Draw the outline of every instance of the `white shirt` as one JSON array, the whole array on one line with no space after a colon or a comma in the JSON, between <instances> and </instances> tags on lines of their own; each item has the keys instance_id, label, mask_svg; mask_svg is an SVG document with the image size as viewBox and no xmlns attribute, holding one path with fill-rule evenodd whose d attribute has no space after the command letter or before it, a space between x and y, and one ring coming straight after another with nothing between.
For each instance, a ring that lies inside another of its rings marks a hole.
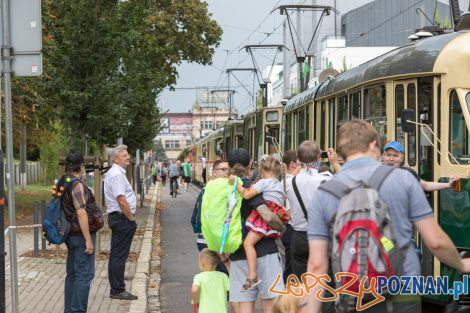
<instances>
[{"instance_id":1,"label":"white shirt","mask_svg":"<svg viewBox=\"0 0 470 313\"><path fill-rule=\"evenodd\" d=\"M296 177L296 185L302 198L306 211L309 206L314 193L322 182L329 180L331 177L327 175L319 174L317 170L313 169L310 169L310 174L306 169L302 169ZM290 223L296 231L307 231L308 227L308 222L298 200L294 190L292 181L294 177L286 177L286 191L292 215Z\"/></svg>"},{"instance_id":2,"label":"white shirt","mask_svg":"<svg viewBox=\"0 0 470 313\"><path fill-rule=\"evenodd\" d=\"M133 214L135 214L136 210L136 197L134 192L132 188L125 175L126 171L124 168L119 165L114 163L105 176L104 181L104 191L105 201L108 213L115 212L122 212L117 200L117 196L124 195L130 207Z\"/></svg>"},{"instance_id":3,"label":"white shirt","mask_svg":"<svg viewBox=\"0 0 470 313\"><path fill-rule=\"evenodd\" d=\"M206 158L204 157L201 158L202 164L202 168L205 169L206 167Z\"/></svg>"}]
</instances>

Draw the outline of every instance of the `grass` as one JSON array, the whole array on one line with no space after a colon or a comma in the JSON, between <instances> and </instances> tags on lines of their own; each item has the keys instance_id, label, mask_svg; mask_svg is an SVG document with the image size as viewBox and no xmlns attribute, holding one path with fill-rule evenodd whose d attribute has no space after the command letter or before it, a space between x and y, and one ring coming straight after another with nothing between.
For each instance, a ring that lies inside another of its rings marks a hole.
<instances>
[{"instance_id":1,"label":"grass","mask_svg":"<svg viewBox=\"0 0 470 313\"><path fill-rule=\"evenodd\" d=\"M39 209L41 200L46 200L46 206L51 196L52 185L43 186L42 184L33 184L31 185L27 185L26 190L22 191L20 186L15 186L15 201L16 221L18 225L23 224L22 220L34 214L34 201L39 201ZM5 207L5 225L9 224L8 223L8 209L9 208ZM5 198L7 198L7 194L5 194Z\"/></svg>"}]
</instances>

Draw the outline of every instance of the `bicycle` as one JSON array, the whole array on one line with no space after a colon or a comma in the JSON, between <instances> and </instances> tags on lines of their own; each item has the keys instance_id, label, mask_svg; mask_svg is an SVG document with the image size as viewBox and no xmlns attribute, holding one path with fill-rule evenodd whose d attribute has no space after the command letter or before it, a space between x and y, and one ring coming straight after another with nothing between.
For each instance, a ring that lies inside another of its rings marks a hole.
<instances>
[{"instance_id":1,"label":"bicycle","mask_svg":"<svg viewBox=\"0 0 470 313\"><path fill-rule=\"evenodd\" d=\"M173 198L177 198L178 188L177 176L170 178L170 182L171 194Z\"/></svg>"}]
</instances>

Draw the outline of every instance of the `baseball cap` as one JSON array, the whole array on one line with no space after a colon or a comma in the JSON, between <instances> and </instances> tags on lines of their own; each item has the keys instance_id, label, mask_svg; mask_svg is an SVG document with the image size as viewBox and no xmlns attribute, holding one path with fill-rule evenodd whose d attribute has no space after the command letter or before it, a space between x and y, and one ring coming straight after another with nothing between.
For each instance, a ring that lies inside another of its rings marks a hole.
<instances>
[{"instance_id":1,"label":"baseball cap","mask_svg":"<svg viewBox=\"0 0 470 313\"><path fill-rule=\"evenodd\" d=\"M246 167L249 165L250 161L250 157L248 151L242 148L238 148L240 149L235 149L231 151L228 155L228 159L227 160L229 164L230 167L234 166L236 163L240 163L242 165Z\"/></svg>"},{"instance_id":2,"label":"baseball cap","mask_svg":"<svg viewBox=\"0 0 470 313\"><path fill-rule=\"evenodd\" d=\"M65 162L66 167L68 168L72 168L80 165L84 165L85 163L85 161L81 153L73 151L71 151L67 156Z\"/></svg>"},{"instance_id":3,"label":"baseball cap","mask_svg":"<svg viewBox=\"0 0 470 313\"><path fill-rule=\"evenodd\" d=\"M392 149L398 152L403 154L404 153L404 149L402 145L402 144L396 141L392 141L388 143L384 146L384 151L389 150L387 149Z\"/></svg>"}]
</instances>

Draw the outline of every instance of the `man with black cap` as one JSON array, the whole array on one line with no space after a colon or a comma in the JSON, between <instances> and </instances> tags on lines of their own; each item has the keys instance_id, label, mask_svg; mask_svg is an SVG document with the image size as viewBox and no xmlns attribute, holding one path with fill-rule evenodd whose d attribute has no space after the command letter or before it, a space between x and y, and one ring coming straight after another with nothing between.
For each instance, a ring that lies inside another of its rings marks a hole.
<instances>
[{"instance_id":1,"label":"man with black cap","mask_svg":"<svg viewBox=\"0 0 470 313\"><path fill-rule=\"evenodd\" d=\"M260 295L263 312L267 313L272 311L273 300L278 296L268 290L275 284L277 276L283 273L281 260L275 240L271 238L262 238L255 246L257 257L257 270L261 282L256 288L242 292L240 290L248 274L248 266L243 245L234 253L230 255L230 292L229 296L232 308L235 313L241 312L248 313L254 312L255 301L258 295ZM242 178L244 188L250 187L252 182L250 178L253 171L253 164L248 153L245 149L233 149L228 156L228 161L230 168L238 163L244 166L246 170L246 176ZM261 194L249 200L243 200L241 209L242 225L253 210L260 206L266 207L264 211L268 211L263 198ZM284 290L284 285L281 278L273 290ZM270 218L274 219L279 218L270 211Z\"/></svg>"},{"instance_id":2,"label":"man with black cap","mask_svg":"<svg viewBox=\"0 0 470 313\"><path fill-rule=\"evenodd\" d=\"M104 192L107 211L109 213L108 222L109 226L112 231L110 254L108 268L108 277L110 284L110 297L114 299L129 300L137 300L138 297L128 292L124 280L125 264L129 254L131 245L137 226L135 219L136 207L136 196L125 174L127 166L130 164L130 156L125 145L120 145L108 151L113 164L109 171L106 174L104 181Z\"/></svg>"},{"instance_id":3,"label":"man with black cap","mask_svg":"<svg viewBox=\"0 0 470 313\"><path fill-rule=\"evenodd\" d=\"M94 248L96 236L94 232L90 233L89 226L89 221L87 210L88 206L96 206L95 199L91 191L81 180L85 172L85 161L82 155L77 152L70 152L66 158L66 175L61 178L60 182L67 179L70 184L64 192L62 203L67 220L71 223L71 231L65 242L68 250L66 266L66 275L64 287L64 313L77 312L86 312L90 287L95 271L95 252Z\"/></svg>"}]
</instances>

